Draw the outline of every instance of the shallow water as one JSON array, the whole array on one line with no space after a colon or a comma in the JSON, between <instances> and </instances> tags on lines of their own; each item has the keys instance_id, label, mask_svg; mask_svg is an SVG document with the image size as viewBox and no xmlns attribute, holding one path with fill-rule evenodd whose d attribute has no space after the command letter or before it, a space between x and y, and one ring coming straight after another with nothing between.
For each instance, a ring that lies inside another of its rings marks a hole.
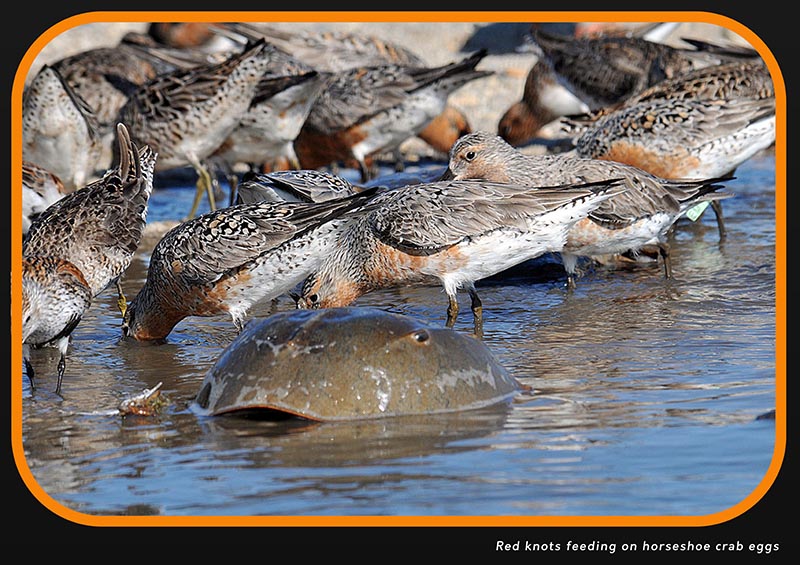
<instances>
[{"instance_id":1,"label":"shallow water","mask_svg":"<svg viewBox=\"0 0 800 565\"><path fill-rule=\"evenodd\" d=\"M39 486L63 507L92 515L230 516L610 516L700 516L724 511L745 499L762 481L775 451L775 420L756 418L776 408L776 351L775 154L764 152L742 166L728 186L737 196L723 202L729 236L721 244L710 209L695 224L683 219L674 233L672 248L674 279L667 282L658 266L645 264L627 268L596 267L586 271L573 294L566 293L561 265L551 256L530 262L477 285L484 305L484 341L518 380L534 388L507 405L448 415L346 423L199 417L190 406L206 371L236 334L226 317L184 319L162 346L143 346L121 341L113 287L97 299L73 335L61 397L55 395L56 350L34 351L38 387L34 394L23 377L22 428L25 462ZM440 287L417 287L382 291L361 297L355 306L374 306L443 325L447 300ZM122 417L115 411L120 401L159 383L170 404L157 418ZM194 195L191 187L158 188L151 199L150 223L182 217ZM149 250L142 249L123 278L123 287L130 300L145 280ZM469 333L473 322L464 296L456 330ZM280 299L278 309L292 308L289 298ZM253 313L269 314L269 306Z\"/></svg>"}]
</instances>

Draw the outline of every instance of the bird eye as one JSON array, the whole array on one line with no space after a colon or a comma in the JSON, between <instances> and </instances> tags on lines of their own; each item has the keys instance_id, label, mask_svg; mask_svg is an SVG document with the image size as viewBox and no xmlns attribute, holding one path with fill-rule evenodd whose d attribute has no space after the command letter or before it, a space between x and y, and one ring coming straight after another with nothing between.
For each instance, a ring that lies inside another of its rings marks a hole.
<instances>
[{"instance_id":1,"label":"bird eye","mask_svg":"<svg viewBox=\"0 0 800 565\"><path fill-rule=\"evenodd\" d=\"M430 338L430 334L425 330L420 330L413 333L412 337L415 341L419 343L423 343L427 342Z\"/></svg>"},{"instance_id":2,"label":"bird eye","mask_svg":"<svg viewBox=\"0 0 800 565\"><path fill-rule=\"evenodd\" d=\"M474 160L475 159L477 155L475 151L469 151L465 153L465 160L470 162Z\"/></svg>"}]
</instances>

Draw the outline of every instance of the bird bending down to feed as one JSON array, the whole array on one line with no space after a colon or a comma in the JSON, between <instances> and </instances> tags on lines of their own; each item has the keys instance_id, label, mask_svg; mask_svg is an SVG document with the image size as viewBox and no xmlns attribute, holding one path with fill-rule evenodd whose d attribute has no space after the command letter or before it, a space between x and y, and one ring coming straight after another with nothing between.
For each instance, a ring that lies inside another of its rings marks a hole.
<instances>
[{"instance_id":1,"label":"bird bending down to feed","mask_svg":"<svg viewBox=\"0 0 800 565\"><path fill-rule=\"evenodd\" d=\"M562 250L569 228L604 201L623 190L614 179L610 179L594 184L581 184L548 189L479 181L450 181L411 185L381 192L370 202L369 211L348 225L341 235L339 243L316 270L304 282L296 304L300 308L319 308L347 306L365 293L388 287L439 282L448 294L447 327L453 327L458 313L457 291L464 289L471 296L475 336L481 337L483 332L482 304L475 287L475 282L545 253Z\"/></svg>"},{"instance_id":2,"label":"bird bending down to feed","mask_svg":"<svg viewBox=\"0 0 800 565\"><path fill-rule=\"evenodd\" d=\"M146 281L126 310L122 328L123 336L140 341L163 341L179 322L189 316L210 316L228 314L239 332L243 327L245 316L253 305L274 299L289 291L306 277L332 250L338 233L349 220L348 214L368 202L376 188L352 196L319 203L295 202L258 202L231 206L190 219L167 232L155 247L150 259Z\"/></svg>"},{"instance_id":3,"label":"bird bending down to feed","mask_svg":"<svg viewBox=\"0 0 800 565\"><path fill-rule=\"evenodd\" d=\"M58 348L60 356L58 366L56 393L60 394L66 364L65 360L71 335L80 322L82 317L91 304L92 291L80 270L73 264L60 258L49 256L29 256L22 259L22 324L23 356L26 372L33 390L35 387L35 373L31 359L31 350L48 346L54 346Z\"/></svg>"},{"instance_id":4,"label":"bird bending down to feed","mask_svg":"<svg viewBox=\"0 0 800 565\"><path fill-rule=\"evenodd\" d=\"M153 173L157 156L148 146L137 147L131 140L125 125L117 124L118 148L118 164L106 172L103 177L84 187L63 197L40 214L33 222L23 240L23 256L53 256L72 263L82 274L95 297L112 283L117 285L120 309L124 313L125 298L118 280L128 267L139 244L145 224L149 199L153 189Z\"/></svg>"},{"instance_id":5,"label":"bird bending down to feed","mask_svg":"<svg viewBox=\"0 0 800 565\"><path fill-rule=\"evenodd\" d=\"M701 202L730 197L731 193L719 192L721 179L679 180L663 179L630 165L598 159L586 159L563 154L551 155L526 155L508 144L498 136L485 132L475 132L461 138L452 148L448 168L441 178L478 179L536 187L570 183L599 181L612 178L621 179L627 190L605 200L594 210L571 227L565 246L559 252L566 270L568 287L574 289L578 258L620 254L630 251L637 252L645 246L656 245L663 260L665 278L672 278L672 272L667 235L671 227L687 210Z\"/></svg>"}]
</instances>

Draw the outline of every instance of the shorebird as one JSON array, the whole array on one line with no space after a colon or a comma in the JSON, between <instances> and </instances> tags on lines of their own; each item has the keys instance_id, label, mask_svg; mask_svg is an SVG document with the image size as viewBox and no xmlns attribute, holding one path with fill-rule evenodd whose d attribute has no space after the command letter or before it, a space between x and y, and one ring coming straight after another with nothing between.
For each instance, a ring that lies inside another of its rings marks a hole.
<instances>
[{"instance_id":1,"label":"shorebird","mask_svg":"<svg viewBox=\"0 0 800 565\"><path fill-rule=\"evenodd\" d=\"M208 196L211 209L216 209L212 180L204 162L225 140L237 126L241 118L250 106L262 79L270 64L270 53L263 39L217 64L205 64L184 68L160 75L134 90L120 113L120 120L129 126L133 140L150 146L160 155L155 170L160 171L191 165L198 174L197 191L188 217L194 217L204 190Z\"/></svg>"},{"instance_id":2,"label":"shorebird","mask_svg":"<svg viewBox=\"0 0 800 565\"><path fill-rule=\"evenodd\" d=\"M69 85L55 68L45 65L37 73L23 93L22 129L23 159L37 164L58 176L68 192L80 188L94 178L100 163L102 152L102 144L98 121L88 103Z\"/></svg>"},{"instance_id":3,"label":"shorebird","mask_svg":"<svg viewBox=\"0 0 800 565\"><path fill-rule=\"evenodd\" d=\"M480 51L457 62L433 68L389 65L351 69L337 74L319 96L295 142L295 149L303 168L314 169L340 162L355 162L360 170L362 183L373 178L367 161L374 154L393 151L408 138L417 135L437 116L443 112L450 94L468 82L490 75L492 71L475 70L476 65L486 56L486 51Z\"/></svg>"},{"instance_id":4,"label":"shorebird","mask_svg":"<svg viewBox=\"0 0 800 565\"><path fill-rule=\"evenodd\" d=\"M308 30L290 31L266 24L227 23L215 25L223 33L227 32L248 37L263 37L270 43L317 70L323 72L337 73L355 68L377 66L388 64L419 67L427 66L422 58L407 48L372 35L332 31L319 32Z\"/></svg>"},{"instance_id":5,"label":"shorebird","mask_svg":"<svg viewBox=\"0 0 800 565\"><path fill-rule=\"evenodd\" d=\"M588 112L589 107L560 84L548 60L543 57L539 57L528 73L524 84L522 98L507 109L498 121L498 134L511 145L520 146L535 138L544 126L555 121L560 117Z\"/></svg>"},{"instance_id":6,"label":"shorebird","mask_svg":"<svg viewBox=\"0 0 800 565\"><path fill-rule=\"evenodd\" d=\"M701 68L671 79L666 79L617 105L584 115L563 119L564 130L572 139L573 153L583 157L613 160L635 166L663 178L680 179L731 176L739 165L775 141L775 109L774 88L770 73L763 61L759 59L733 62ZM720 237L726 236L720 201L712 201L711 206L716 214Z\"/></svg>"},{"instance_id":7,"label":"shorebird","mask_svg":"<svg viewBox=\"0 0 800 565\"><path fill-rule=\"evenodd\" d=\"M477 179L533 186L599 181L605 179L621 179L627 190L604 201L586 217L571 227L567 241L560 253L567 275L568 288L574 288L578 258L636 252L646 246L657 246L663 262L665 278L672 278L672 273L667 235L673 224L688 210L701 202L730 197L730 193L718 191L722 188L717 178L694 180L673 180L660 178L636 167L612 161L581 158L569 155L525 155L497 136L487 132L475 132L460 139L451 150L448 168L442 178Z\"/></svg>"},{"instance_id":8,"label":"shorebird","mask_svg":"<svg viewBox=\"0 0 800 565\"><path fill-rule=\"evenodd\" d=\"M671 100L728 100L741 98L751 100L774 100L774 85L769 70L762 59L748 59L703 67L659 82L619 103L581 114L568 115L560 121L562 132L572 138L576 138L604 116L641 103Z\"/></svg>"},{"instance_id":9,"label":"shorebird","mask_svg":"<svg viewBox=\"0 0 800 565\"><path fill-rule=\"evenodd\" d=\"M420 68L429 67L422 57L401 45L373 35L338 31L289 30L263 24L228 23L215 25L223 35L230 37L241 36L252 40L261 37L323 74L330 75L353 69L389 65L398 65ZM447 105L443 112L431 121L417 136L437 151L446 154L457 138L471 131L465 115L454 107Z\"/></svg>"},{"instance_id":10,"label":"shorebird","mask_svg":"<svg viewBox=\"0 0 800 565\"><path fill-rule=\"evenodd\" d=\"M96 181L63 197L40 214L32 224L23 241L23 256L54 256L72 263L82 274L95 297L112 283L116 284L120 299L120 308L124 309L125 300L118 280L130 263L139 243L146 221L147 207L153 187L153 177L156 155L147 145L138 147L131 141L127 128L122 124L118 124L118 164Z\"/></svg>"},{"instance_id":11,"label":"shorebird","mask_svg":"<svg viewBox=\"0 0 800 565\"><path fill-rule=\"evenodd\" d=\"M237 164L246 164L251 171L262 170L265 166L270 169L285 161L290 169L301 169L294 147L294 143L314 104L330 77L315 70L275 49L271 57L273 62L260 83L250 106L242 116L238 124L211 157L212 161L220 159L229 170Z\"/></svg>"},{"instance_id":12,"label":"shorebird","mask_svg":"<svg viewBox=\"0 0 800 565\"><path fill-rule=\"evenodd\" d=\"M472 132L471 126L467 117L464 112L453 106L448 104L442 112L427 124L428 125L416 135L434 150L442 154L447 155L453 144L462 136Z\"/></svg>"},{"instance_id":13,"label":"shorebird","mask_svg":"<svg viewBox=\"0 0 800 565\"><path fill-rule=\"evenodd\" d=\"M733 60L755 60L761 58L755 50L737 46L720 46L698 40L682 39L693 46L689 48L680 48L639 37L620 36L577 38L548 33L535 28L532 33L536 43L550 63L559 81L593 111L619 103L664 79L675 77L692 70Z\"/></svg>"},{"instance_id":14,"label":"shorebird","mask_svg":"<svg viewBox=\"0 0 800 565\"><path fill-rule=\"evenodd\" d=\"M242 330L246 314L254 304L271 300L289 291L306 277L332 251L338 232L348 220L346 213L363 205L371 198L374 189L354 196L320 203L269 202L235 205L202 215L178 225L164 235L151 253L146 282L126 309L122 329L123 336L140 341L163 341L179 322L190 316L210 316L229 314L238 331Z\"/></svg>"},{"instance_id":15,"label":"shorebird","mask_svg":"<svg viewBox=\"0 0 800 565\"><path fill-rule=\"evenodd\" d=\"M258 202L321 202L353 195L365 191L364 187L354 185L344 178L327 172L315 170L292 170L267 173L248 172L242 179L237 192L237 204L248 204Z\"/></svg>"},{"instance_id":16,"label":"shorebird","mask_svg":"<svg viewBox=\"0 0 800 565\"><path fill-rule=\"evenodd\" d=\"M570 227L607 199L620 192L617 181L610 179L591 185L572 185L549 189L479 181L449 181L409 185L388 190L376 195L370 203L368 212L348 225L341 234L339 243L303 284L301 294L296 298L297 308L322 308L347 306L365 293L388 287L439 282L449 298L446 327L454 327L458 312L457 292L464 289L470 294L475 336L482 336L482 304L475 287L475 282L545 253L560 251L565 243Z\"/></svg>"},{"instance_id":17,"label":"shorebird","mask_svg":"<svg viewBox=\"0 0 800 565\"><path fill-rule=\"evenodd\" d=\"M50 65L57 70L74 91L80 95L92 109L102 133L116 134L115 128L119 112L127 100L126 90L130 90L130 85L139 86L174 67L151 58L144 57L141 51L124 40L113 46L88 49L58 60Z\"/></svg>"},{"instance_id":18,"label":"shorebird","mask_svg":"<svg viewBox=\"0 0 800 565\"><path fill-rule=\"evenodd\" d=\"M33 220L46 209L67 194L65 187L59 178L51 172L33 163L23 161L22 168L22 224L23 234L27 233Z\"/></svg>"},{"instance_id":19,"label":"shorebird","mask_svg":"<svg viewBox=\"0 0 800 565\"><path fill-rule=\"evenodd\" d=\"M658 99L624 107L599 119L587 130L574 140L574 154L581 157L608 160L628 164L665 179L701 179L730 177L741 164L775 142L776 131L774 99ZM724 237L726 232L720 202L714 199L710 203L716 215L720 237Z\"/></svg>"},{"instance_id":20,"label":"shorebird","mask_svg":"<svg viewBox=\"0 0 800 565\"><path fill-rule=\"evenodd\" d=\"M58 348L60 355L57 372L58 377L55 392L60 394L66 364L65 360L69 345L71 335L80 322L82 317L91 304L92 291L80 270L70 262L53 256L25 256L22 262L22 322L23 356L26 372L33 390L35 387L35 373L31 358L31 350L48 346L54 346Z\"/></svg>"}]
</instances>

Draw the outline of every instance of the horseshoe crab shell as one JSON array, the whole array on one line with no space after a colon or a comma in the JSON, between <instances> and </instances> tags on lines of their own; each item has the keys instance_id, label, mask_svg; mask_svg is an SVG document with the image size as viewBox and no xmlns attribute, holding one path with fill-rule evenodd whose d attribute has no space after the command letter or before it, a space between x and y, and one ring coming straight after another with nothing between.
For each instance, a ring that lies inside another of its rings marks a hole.
<instances>
[{"instance_id":1,"label":"horseshoe crab shell","mask_svg":"<svg viewBox=\"0 0 800 565\"><path fill-rule=\"evenodd\" d=\"M349 420L448 412L475 409L510 400L522 386L501 366L484 343L448 328L432 327L412 318L371 308L347 307L318 310L295 310L252 321L224 351L205 377L195 401L199 414L215 416L239 411L272 410L320 421Z\"/></svg>"}]
</instances>

